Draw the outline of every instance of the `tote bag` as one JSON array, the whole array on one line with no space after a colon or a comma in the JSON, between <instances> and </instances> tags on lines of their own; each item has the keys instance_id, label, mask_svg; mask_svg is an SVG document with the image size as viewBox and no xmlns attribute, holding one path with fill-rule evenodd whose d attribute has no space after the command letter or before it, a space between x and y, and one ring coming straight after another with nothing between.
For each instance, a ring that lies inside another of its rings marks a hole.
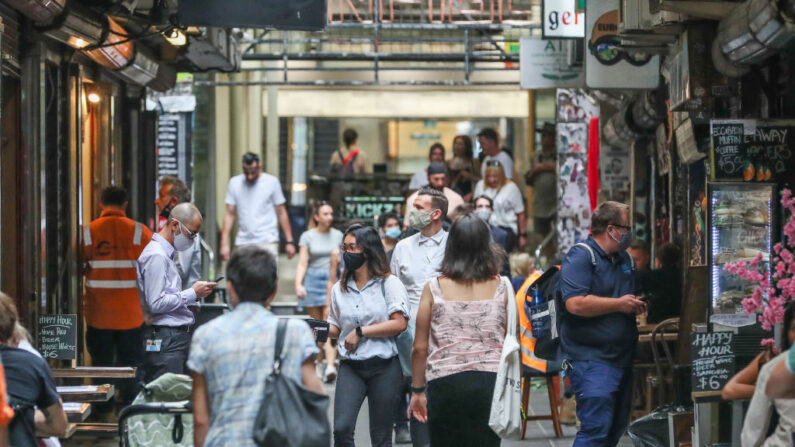
<instances>
[{"instance_id":1,"label":"tote bag","mask_svg":"<svg viewBox=\"0 0 795 447\"><path fill-rule=\"evenodd\" d=\"M521 369L520 346L518 339L518 313L515 304L513 286L504 276L502 280L505 285L508 296L507 305L507 320L506 335L504 341L493 395L489 420L489 427L499 436L504 439L520 439L521 435L523 418L521 408Z\"/></svg>"},{"instance_id":2,"label":"tote bag","mask_svg":"<svg viewBox=\"0 0 795 447\"><path fill-rule=\"evenodd\" d=\"M277 329L274 364L273 371L266 380L264 398L254 423L253 438L258 447L328 447L331 439L331 433L328 416L329 397L309 390L299 383L281 374L280 367L282 359L282 352L287 324L286 320L280 319Z\"/></svg>"}]
</instances>

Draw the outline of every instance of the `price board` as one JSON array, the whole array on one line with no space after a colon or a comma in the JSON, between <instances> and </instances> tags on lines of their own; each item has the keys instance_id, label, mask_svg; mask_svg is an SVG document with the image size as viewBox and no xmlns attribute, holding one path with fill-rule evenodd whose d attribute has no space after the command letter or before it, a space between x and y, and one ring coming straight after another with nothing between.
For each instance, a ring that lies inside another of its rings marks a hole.
<instances>
[{"instance_id":1,"label":"price board","mask_svg":"<svg viewBox=\"0 0 795 447\"><path fill-rule=\"evenodd\" d=\"M76 314L66 314L62 315L39 315L39 327L38 348L40 352L45 359L75 359L77 352L77 337L76 339L78 318Z\"/></svg>"},{"instance_id":2,"label":"price board","mask_svg":"<svg viewBox=\"0 0 795 447\"><path fill-rule=\"evenodd\" d=\"M729 331L720 331L717 332L694 333L691 337L692 369L692 392L713 391L720 391L735 373L735 352L734 333Z\"/></svg>"},{"instance_id":3,"label":"price board","mask_svg":"<svg viewBox=\"0 0 795 447\"><path fill-rule=\"evenodd\" d=\"M793 146L795 142L795 120L711 120L710 125L712 178L716 180L773 181L782 181L792 176Z\"/></svg>"}]
</instances>

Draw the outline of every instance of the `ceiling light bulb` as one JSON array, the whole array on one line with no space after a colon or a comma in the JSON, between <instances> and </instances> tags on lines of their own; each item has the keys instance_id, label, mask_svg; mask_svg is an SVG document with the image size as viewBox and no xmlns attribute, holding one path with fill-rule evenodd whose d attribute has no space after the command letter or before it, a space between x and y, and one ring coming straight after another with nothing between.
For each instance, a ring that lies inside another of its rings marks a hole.
<instances>
[{"instance_id":1,"label":"ceiling light bulb","mask_svg":"<svg viewBox=\"0 0 795 447\"><path fill-rule=\"evenodd\" d=\"M100 102L101 98L100 95L94 92L90 92L88 96L88 101L95 104L99 102Z\"/></svg>"},{"instance_id":2,"label":"ceiling light bulb","mask_svg":"<svg viewBox=\"0 0 795 447\"><path fill-rule=\"evenodd\" d=\"M163 34L165 38L171 45L176 46L184 46L187 42L187 38L185 34L181 30L174 28L169 32Z\"/></svg>"}]
</instances>

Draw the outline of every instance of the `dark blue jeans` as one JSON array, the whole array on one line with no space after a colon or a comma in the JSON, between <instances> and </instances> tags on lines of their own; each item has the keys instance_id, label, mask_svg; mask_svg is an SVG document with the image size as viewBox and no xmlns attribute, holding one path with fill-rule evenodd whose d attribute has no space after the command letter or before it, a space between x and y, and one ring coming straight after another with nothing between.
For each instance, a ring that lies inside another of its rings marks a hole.
<instances>
[{"instance_id":1,"label":"dark blue jeans","mask_svg":"<svg viewBox=\"0 0 795 447\"><path fill-rule=\"evenodd\" d=\"M632 373L631 368L622 368L595 361L577 361L571 363L571 367L568 371L572 389L576 398L577 416L581 423L581 427L576 437L572 447L611 446L616 446L628 427L631 409L632 385Z\"/></svg>"}]
</instances>

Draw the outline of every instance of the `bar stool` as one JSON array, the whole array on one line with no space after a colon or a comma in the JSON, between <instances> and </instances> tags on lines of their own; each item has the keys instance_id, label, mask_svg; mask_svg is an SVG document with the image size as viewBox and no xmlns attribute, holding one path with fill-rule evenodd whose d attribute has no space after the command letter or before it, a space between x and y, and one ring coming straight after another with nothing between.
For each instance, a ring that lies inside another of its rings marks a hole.
<instances>
[{"instance_id":1,"label":"bar stool","mask_svg":"<svg viewBox=\"0 0 795 447\"><path fill-rule=\"evenodd\" d=\"M546 420L552 420L556 438L562 437L562 429L559 417L559 401L556 394L554 384L554 378L558 376L558 372L542 372L526 366L522 365L522 406L525 417L522 423L522 434L521 439L525 440L526 426L528 421ZM547 415L528 415L531 379L535 377L544 377L546 380L549 402L551 413Z\"/></svg>"}]
</instances>

